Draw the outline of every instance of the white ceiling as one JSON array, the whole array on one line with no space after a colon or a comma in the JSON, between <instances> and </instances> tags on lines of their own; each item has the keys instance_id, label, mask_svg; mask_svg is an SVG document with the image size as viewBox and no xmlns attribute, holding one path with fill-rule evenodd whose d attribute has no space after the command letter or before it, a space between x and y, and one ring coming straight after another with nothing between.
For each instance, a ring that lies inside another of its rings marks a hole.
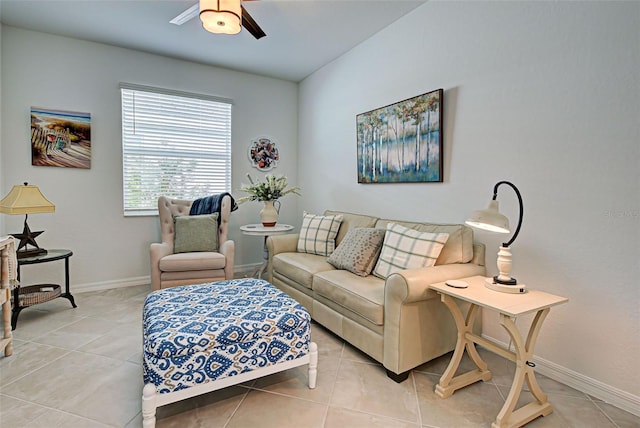
<instances>
[{"instance_id":1,"label":"white ceiling","mask_svg":"<svg viewBox=\"0 0 640 428\"><path fill-rule=\"evenodd\" d=\"M244 6L268 36L257 40L245 30L234 36L210 34L203 29L197 17L180 26L169 24L170 20L197 2L192 0L0 0L0 21L6 25L117 46L298 82L428 0L264 0L244 2Z\"/></svg>"}]
</instances>

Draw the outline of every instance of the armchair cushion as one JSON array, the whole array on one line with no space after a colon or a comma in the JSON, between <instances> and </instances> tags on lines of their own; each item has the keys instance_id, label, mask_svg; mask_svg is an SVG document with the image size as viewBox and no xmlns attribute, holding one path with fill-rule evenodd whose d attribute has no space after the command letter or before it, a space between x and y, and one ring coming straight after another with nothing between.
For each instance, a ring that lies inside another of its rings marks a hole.
<instances>
[{"instance_id":1,"label":"armchair cushion","mask_svg":"<svg viewBox=\"0 0 640 428\"><path fill-rule=\"evenodd\" d=\"M214 252L218 250L218 213L213 214L189 216L178 216L174 217L175 228L174 249L174 253L200 252L205 251Z\"/></svg>"},{"instance_id":2,"label":"armchair cushion","mask_svg":"<svg viewBox=\"0 0 640 428\"><path fill-rule=\"evenodd\" d=\"M420 232L395 223L388 223L387 228L381 253L373 273L379 277L385 279L393 273L403 270L434 266L437 259L441 251L449 236L447 233L438 233Z\"/></svg>"}]
</instances>

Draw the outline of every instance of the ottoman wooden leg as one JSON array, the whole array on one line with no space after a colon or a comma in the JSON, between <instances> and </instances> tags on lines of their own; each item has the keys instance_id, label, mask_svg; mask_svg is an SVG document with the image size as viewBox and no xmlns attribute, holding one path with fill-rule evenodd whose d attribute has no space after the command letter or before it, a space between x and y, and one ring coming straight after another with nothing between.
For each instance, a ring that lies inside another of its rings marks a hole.
<instances>
[{"instance_id":1,"label":"ottoman wooden leg","mask_svg":"<svg viewBox=\"0 0 640 428\"><path fill-rule=\"evenodd\" d=\"M309 379L309 388L313 390L316 386L317 373L318 357L318 350L316 342L310 342L309 345L309 375L308 373Z\"/></svg>"},{"instance_id":2,"label":"ottoman wooden leg","mask_svg":"<svg viewBox=\"0 0 640 428\"><path fill-rule=\"evenodd\" d=\"M154 428L156 421L156 387L152 384L146 384L143 389L142 400L142 406L143 428Z\"/></svg>"}]
</instances>

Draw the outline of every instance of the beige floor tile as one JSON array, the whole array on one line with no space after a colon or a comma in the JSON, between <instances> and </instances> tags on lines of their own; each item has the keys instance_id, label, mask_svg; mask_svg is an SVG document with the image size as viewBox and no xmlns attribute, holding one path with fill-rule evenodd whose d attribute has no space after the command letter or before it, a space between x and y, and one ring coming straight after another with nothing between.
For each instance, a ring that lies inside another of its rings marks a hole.
<instances>
[{"instance_id":1,"label":"beige floor tile","mask_svg":"<svg viewBox=\"0 0 640 428\"><path fill-rule=\"evenodd\" d=\"M91 314L89 317L119 323L137 323L138 327L142 325L142 305L137 302L131 302L128 301L124 302L120 302L105 310ZM141 327L137 330L141 332Z\"/></svg>"},{"instance_id":2,"label":"beige floor tile","mask_svg":"<svg viewBox=\"0 0 640 428\"><path fill-rule=\"evenodd\" d=\"M127 301L127 300L112 296L92 293L83 293L76 296L75 300L78 307L76 309L79 315L84 316L96 316L100 314L109 312L109 311ZM138 306L142 309L142 303Z\"/></svg>"},{"instance_id":3,"label":"beige floor tile","mask_svg":"<svg viewBox=\"0 0 640 428\"><path fill-rule=\"evenodd\" d=\"M298 428L303 427L308 428L323 427L328 406L304 400L256 390L252 390L243 401L227 425L228 428L245 428L250 427L273 428Z\"/></svg>"},{"instance_id":4,"label":"beige floor tile","mask_svg":"<svg viewBox=\"0 0 640 428\"><path fill-rule=\"evenodd\" d=\"M51 346L28 342L24 342L14 348L13 356L0 358L0 386L4 387L14 381L30 373L48 365L53 361L61 357L69 352L69 350Z\"/></svg>"},{"instance_id":5,"label":"beige floor tile","mask_svg":"<svg viewBox=\"0 0 640 428\"><path fill-rule=\"evenodd\" d=\"M216 391L190 399L157 408L157 428L183 428L187 426L195 428L224 427L249 392L249 389L238 386L233 386L222 390ZM140 414L139 420L142 421Z\"/></svg>"},{"instance_id":6,"label":"beige floor tile","mask_svg":"<svg viewBox=\"0 0 640 428\"><path fill-rule=\"evenodd\" d=\"M103 320L98 320L90 318L82 318L50 332L35 337L30 340L34 342L53 346L57 346L71 350L76 349L100 337L108 332L113 328L113 324Z\"/></svg>"},{"instance_id":7,"label":"beige floor tile","mask_svg":"<svg viewBox=\"0 0 640 428\"><path fill-rule=\"evenodd\" d=\"M33 427L52 428L56 427L65 428L106 428L109 426L99 422L68 413L48 408L24 401L11 398L6 396L0 395L0 427Z\"/></svg>"},{"instance_id":8,"label":"beige floor tile","mask_svg":"<svg viewBox=\"0 0 640 428\"><path fill-rule=\"evenodd\" d=\"M527 427L536 428L590 427L599 428L611 428L616 427L607 417L595 404L593 401L583 394L583 397L577 397L561 394L547 393L549 403L553 406L553 411L550 415L536 419L528 424ZM521 394L515 409L535 400L532 394L524 390ZM501 392L506 396L510 388L500 387Z\"/></svg>"},{"instance_id":9,"label":"beige floor tile","mask_svg":"<svg viewBox=\"0 0 640 428\"><path fill-rule=\"evenodd\" d=\"M340 362L338 358L323 357L319 359L316 385L316 389L309 389L308 384L308 366L303 366L288 370L261 378L255 381L254 388L305 399L321 403L328 404L331 398Z\"/></svg>"},{"instance_id":10,"label":"beige floor tile","mask_svg":"<svg viewBox=\"0 0 640 428\"><path fill-rule=\"evenodd\" d=\"M489 427L502 407L504 401L494 384L483 382L475 383L457 391L450 398L442 399L434 393L435 386L439 380L439 376L420 373L414 373L417 396L423 426L444 427Z\"/></svg>"},{"instance_id":11,"label":"beige floor tile","mask_svg":"<svg viewBox=\"0 0 640 428\"><path fill-rule=\"evenodd\" d=\"M140 366L118 360L80 352L71 352L63 358L57 360L45 367L25 376L3 388L3 393L13 397L32 402L117 426L123 426L139 412L141 407L142 371Z\"/></svg>"},{"instance_id":12,"label":"beige floor tile","mask_svg":"<svg viewBox=\"0 0 640 428\"><path fill-rule=\"evenodd\" d=\"M356 362L342 359L331 402L331 406L340 407L367 413L408 421L414 423L418 422L418 409L412 381L397 383L388 378L384 370L378 365Z\"/></svg>"},{"instance_id":13,"label":"beige floor tile","mask_svg":"<svg viewBox=\"0 0 640 428\"><path fill-rule=\"evenodd\" d=\"M62 308L58 311L42 310L38 308L54 301L22 310L18 318L16 328L13 332L14 338L21 340L28 341L62 327L83 319L73 308L69 307Z\"/></svg>"},{"instance_id":14,"label":"beige floor tile","mask_svg":"<svg viewBox=\"0 0 640 428\"><path fill-rule=\"evenodd\" d=\"M439 399L432 390L451 359L451 353L419 366L405 382L398 384L388 379L382 366L318 324L312 323L311 337L319 346L318 387L309 391L306 366L298 368L158 408L158 428L177 427L288 427L415 427L420 424L425 428L489 427L500 409L513 379L514 367L512 363L483 349L479 350L494 375L491 381L478 383L458 391L446 400ZM14 356L0 358L0 427L116 427L141 428L142 355L140 319L144 300L150 291L150 286L139 286L76 294L77 309L72 309L67 299L59 299L22 310L15 333ZM536 375L555 410L551 415L534 420L526 428L599 427L640 428L639 418L540 375ZM461 371L473 368L471 361L465 356ZM62 349L65 341L75 343L77 350Z\"/></svg>"},{"instance_id":15,"label":"beige floor tile","mask_svg":"<svg viewBox=\"0 0 640 428\"><path fill-rule=\"evenodd\" d=\"M341 408L331 407L330 406L324 428L413 428L418 428L419 425L405 421L359 412Z\"/></svg>"},{"instance_id":16,"label":"beige floor tile","mask_svg":"<svg viewBox=\"0 0 640 428\"><path fill-rule=\"evenodd\" d=\"M20 427L28 425L32 421L36 419L48 410L44 407L27 401L19 400L0 393L0 426L5 427Z\"/></svg>"},{"instance_id":17,"label":"beige floor tile","mask_svg":"<svg viewBox=\"0 0 640 428\"><path fill-rule=\"evenodd\" d=\"M115 324L111 323L111 330L82 346L76 350L128 361L138 357L141 364L142 358L142 333L139 328L134 330L129 324Z\"/></svg>"},{"instance_id":18,"label":"beige floor tile","mask_svg":"<svg viewBox=\"0 0 640 428\"><path fill-rule=\"evenodd\" d=\"M620 428L640 428L640 422L639 418L630 413L606 403L598 400L596 400L595 405L601 410Z\"/></svg>"},{"instance_id":19,"label":"beige floor tile","mask_svg":"<svg viewBox=\"0 0 640 428\"><path fill-rule=\"evenodd\" d=\"M356 348L349 343L345 343L344 348L342 355L342 359L348 360L365 363L373 364L381 366L381 364L362 351Z\"/></svg>"},{"instance_id":20,"label":"beige floor tile","mask_svg":"<svg viewBox=\"0 0 640 428\"><path fill-rule=\"evenodd\" d=\"M111 426L97 421L60 411L49 409L42 415L28 424L29 427L54 428L106 428Z\"/></svg>"},{"instance_id":21,"label":"beige floor tile","mask_svg":"<svg viewBox=\"0 0 640 428\"><path fill-rule=\"evenodd\" d=\"M344 341L323 327L312 321L311 330L311 340L317 344L318 350L319 358L325 357L336 358L340 358L344 345Z\"/></svg>"}]
</instances>

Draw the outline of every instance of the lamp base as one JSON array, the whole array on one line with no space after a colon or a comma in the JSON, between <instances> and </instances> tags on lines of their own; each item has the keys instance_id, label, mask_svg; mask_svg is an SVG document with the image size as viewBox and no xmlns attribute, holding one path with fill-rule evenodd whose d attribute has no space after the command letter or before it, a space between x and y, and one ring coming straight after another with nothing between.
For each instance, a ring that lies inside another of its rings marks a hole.
<instances>
[{"instance_id":1,"label":"lamp base","mask_svg":"<svg viewBox=\"0 0 640 428\"><path fill-rule=\"evenodd\" d=\"M506 293L517 294L522 294L527 292L526 285L522 284L503 284L496 282L494 278L487 278L485 281L485 287L495 291Z\"/></svg>"},{"instance_id":2,"label":"lamp base","mask_svg":"<svg viewBox=\"0 0 640 428\"><path fill-rule=\"evenodd\" d=\"M500 276L502 275L497 275L493 277L493 282L498 284L507 285L517 285L517 280L514 278L508 276L504 276L508 279L501 279Z\"/></svg>"}]
</instances>

